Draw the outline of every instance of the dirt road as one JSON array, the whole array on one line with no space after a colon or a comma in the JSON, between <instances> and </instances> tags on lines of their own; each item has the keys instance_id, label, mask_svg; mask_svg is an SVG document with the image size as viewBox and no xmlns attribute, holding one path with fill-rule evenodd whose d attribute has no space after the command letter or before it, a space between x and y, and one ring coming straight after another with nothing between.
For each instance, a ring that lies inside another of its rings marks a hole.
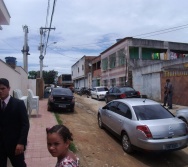
<instances>
[{"instance_id":1,"label":"dirt road","mask_svg":"<svg viewBox=\"0 0 188 167\"><path fill-rule=\"evenodd\" d=\"M80 159L80 167L146 167L150 166L155 167L183 167L188 166L188 161L187 156L188 152L188 148L183 150L170 153L162 154L153 154L149 153L137 152L131 155L126 154L122 149L120 142L109 133L107 131L99 129L97 122L97 111L98 107L106 105L104 101L99 101L83 96L79 96L75 95L76 99L75 113L65 113L59 114L64 124L69 127L72 132L74 136L74 142L78 150L77 154Z\"/></svg>"}]
</instances>

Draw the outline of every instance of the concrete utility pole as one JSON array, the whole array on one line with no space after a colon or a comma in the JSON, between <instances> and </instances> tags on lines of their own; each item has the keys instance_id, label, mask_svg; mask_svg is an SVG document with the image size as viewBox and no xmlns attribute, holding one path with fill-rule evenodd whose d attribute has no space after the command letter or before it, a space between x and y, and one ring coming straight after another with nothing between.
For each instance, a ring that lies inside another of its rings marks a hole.
<instances>
[{"instance_id":1,"label":"concrete utility pole","mask_svg":"<svg viewBox=\"0 0 188 167\"><path fill-rule=\"evenodd\" d=\"M23 50L21 50L23 54L23 66L24 70L28 73L28 55L31 55L27 52L29 52L28 39L28 34L29 30L28 32L28 26L24 25L26 26L23 26L23 30L25 33L24 39L24 43Z\"/></svg>"},{"instance_id":2,"label":"concrete utility pole","mask_svg":"<svg viewBox=\"0 0 188 167\"><path fill-rule=\"evenodd\" d=\"M44 45L42 39L43 34L43 30L49 30L50 32L51 29L55 30L55 28L42 28L41 26L40 31L41 38L39 50L40 50L40 57L39 55L40 63L40 78L44 77L42 76L42 72L43 70L42 71L43 67L43 58L44 60L43 51Z\"/></svg>"}]
</instances>

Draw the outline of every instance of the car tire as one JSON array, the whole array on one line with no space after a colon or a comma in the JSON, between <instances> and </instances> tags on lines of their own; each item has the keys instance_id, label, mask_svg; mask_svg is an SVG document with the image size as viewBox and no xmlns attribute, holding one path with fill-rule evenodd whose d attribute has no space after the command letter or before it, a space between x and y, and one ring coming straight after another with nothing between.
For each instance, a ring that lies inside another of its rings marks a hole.
<instances>
[{"instance_id":1,"label":"car tire","mask_svg":"<svg viewBox=\"0 0 188 167\"><path fill-rule=\"evenodd\" d=\"M99 96L97 96L97 100L100 101Z\"/></svg>"},{"instance_id":2,"label":"car tire","mask_svg":"<svg viewBox=\"0 0 188 167\"><path fill-rule=\"evenodd\" d=\"M130 140L127 134L127 133L124 132L122 135L121 139L122 147L125 152L129 154L133 152L132 145Z\"/></svg>"},{"instance_id":3,"label":"car tire","mask_svg":"<svg viewBox=\"0 0 188 167\"><path fill-rule=\"evenodd\" d=\"M98 124L99 128L103 129L103 123L100 115L98 115Z\"/></svg>"},{"instance_id":4,"label":"car tire","mask_svg":"<svg viewBox=\"0 0 188 167\"><path fill-rule=\"evenodd\" d=\"M73 109L72 107L71 112L74 112L74 108Z\"/></svg>"},{"instance_id":5,"label":"car tire","mask_svg":"<svg viewBox=\"0 0 188 167\"><path fill-rule=\"evenodd\" d=\"M93 99L92 93L91 95L91 99Z\"/></svg>"}]
</instances>

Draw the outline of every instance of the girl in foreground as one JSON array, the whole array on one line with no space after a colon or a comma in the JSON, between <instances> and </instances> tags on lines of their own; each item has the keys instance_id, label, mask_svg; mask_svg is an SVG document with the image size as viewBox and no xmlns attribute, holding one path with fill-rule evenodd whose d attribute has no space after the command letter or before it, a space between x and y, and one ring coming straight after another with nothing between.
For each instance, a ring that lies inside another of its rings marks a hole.
<instances>
[{"instance_id":1,"label":"girl in foreground","mask_svg":"<svg viewBox=\"0 0 188 167\"><path fill-rule=\"evenodd\" d=\"M72 134L66 126L62 125L56 125L51 128L47 128L46 130L47 134L47 144L48 150L53 157L57 157L57 163L55 167L78 167L78 159L74 154L73 152L69 150L69 146L71 141L73 141L72 136Z\"/></svg>"}]
</instances>

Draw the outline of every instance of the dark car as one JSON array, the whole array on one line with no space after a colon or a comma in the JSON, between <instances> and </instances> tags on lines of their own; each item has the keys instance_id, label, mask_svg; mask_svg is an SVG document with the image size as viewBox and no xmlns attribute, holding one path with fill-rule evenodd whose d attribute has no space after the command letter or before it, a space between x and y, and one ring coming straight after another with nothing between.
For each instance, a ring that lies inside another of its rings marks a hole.
<instances>
[{"instance_id":1,"label":"dark car","mask_svg":"<svg viewBox=\"0 0 188 167\"><path fill-rule=\"evenodd\" d=\"M112 87L111 90L110 88L108 92L106 92L105 99L106 103L107 103L113 100L117 99L132 98L140 98L140 92L135 90L135 89L129 86L125 86L123 87Z\"/></svg>"},{"instance_id":2,"label":"dark car","mask_svg":"<svg viewBox=\"0 0 188 167\"><path fill-rule=\"evenodd\" d=\"M75 99L72 92L69 88L65 88L57 87L59 88L54 88L52 89L50 94L48 98L48 111L57 110L69 110L73 112L74 110L75 103Z\"/></svg>"}]
</instances>

